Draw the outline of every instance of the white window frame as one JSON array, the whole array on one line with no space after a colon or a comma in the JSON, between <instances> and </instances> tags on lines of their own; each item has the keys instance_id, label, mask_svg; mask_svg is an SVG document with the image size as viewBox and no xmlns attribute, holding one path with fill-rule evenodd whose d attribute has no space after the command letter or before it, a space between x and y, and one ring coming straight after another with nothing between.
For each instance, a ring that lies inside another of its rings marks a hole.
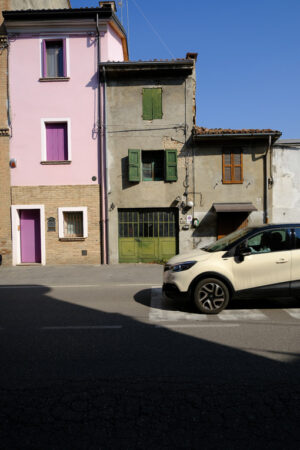
<instances>
[{"instance_id":1,"label":"white window frame","mask_svg":"<svg viewBox=\"0 0 300 450\"><path fill-rule=\"evenodd\" d=\"M48 78L43 76L43 41L51 41L65 40L66 44L66 77L69 78L70 76L70 62L69 53L70 55L69 48L69 37L58 35L54 36L44 36L40 37L39 41L40 57L40 78ZM63 78L65 77L60 77Z\"/></svg>"},{"instance_id":2,"label":"white window frame","mask_svg":"<svg viewBox=\"0 0 300 450\"><path fill-rule=\"evenodd\" d=\"M46 124L49 123L66 123L67 125L67 132L68 158L69 159L65 160L69 162L72 161L71 144L71 119L69 118L42 118L41 121L41 161L43 162L47 162L47 155L46 134Z\"/></svg>"},{"instance_id":3,"label":"white window frame","mask_svg":"<svg viewBox=\"0 0 300 450\"><path fill-rule=\"evenodd\" d=\"M68 236L64 236L64 212L82 212L83 218L83 238L87 238L88 236L88 226L87 207L59 207L58 210L58 219L59 225L58 223L59 238L63 239L64 238L68 238ZM75 239L73 238L69 237L71 239Z\"/></svg>"}]
</instances>

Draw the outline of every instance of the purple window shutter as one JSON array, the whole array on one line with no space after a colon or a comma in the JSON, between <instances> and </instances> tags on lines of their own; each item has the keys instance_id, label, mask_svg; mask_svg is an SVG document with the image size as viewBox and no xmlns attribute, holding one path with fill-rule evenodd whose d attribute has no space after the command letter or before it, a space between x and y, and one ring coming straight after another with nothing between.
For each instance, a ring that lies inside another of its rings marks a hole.
<instances>
[{"instance_id":1,"label":"purple window shutter","mask_svg":"<svg viewBox=\"0 0 300 450\"><path fill-rule=\"evenodd\" d=\"M67 128L67 123L47 123L46 126L46 137L47 159L49 161L63 161L68 160L68 151Z\"/></svg>"},{"instance_id":2,"label":"purple window shutter","mask_svg":"<svg viewBox=\"0 0 300 450\"><path fill-rule=\"evenodd\" d=\"M63 68L63 76L66 77L67 75L67 71L66 54L66 39L63 39Z\"/></svg>"},{"instance_id":3,"label":"purple window shutter","mask_svg":"<svg viewBox=\"0 0 300 450\"><path fill-rule=\"evenodd\" d=\"M47 61L46 44L46 40L44 39L42 43L42 75L43 77L47 77Z\"/></svg>"}]
</instances>

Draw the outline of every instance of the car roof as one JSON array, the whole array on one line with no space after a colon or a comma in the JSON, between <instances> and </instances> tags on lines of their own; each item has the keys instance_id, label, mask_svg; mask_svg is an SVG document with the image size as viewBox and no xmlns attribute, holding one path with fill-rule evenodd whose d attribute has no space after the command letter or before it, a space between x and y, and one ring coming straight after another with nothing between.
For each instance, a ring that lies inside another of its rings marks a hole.
<instances>
[{"instance_id":1,"label":"car roof","mask_svg":"<svg viewBox=\"0 0 300 450\"><path fill-rule=\"evenodd\" d=\"M300 227L300 223L273 223L269 224L257 225L251 226L251 225L248 227L250 232L252 233L258 231L262 231L270 229L279 228L277 229L284 228L291 228Z\"/></svg>"}]
</instances>

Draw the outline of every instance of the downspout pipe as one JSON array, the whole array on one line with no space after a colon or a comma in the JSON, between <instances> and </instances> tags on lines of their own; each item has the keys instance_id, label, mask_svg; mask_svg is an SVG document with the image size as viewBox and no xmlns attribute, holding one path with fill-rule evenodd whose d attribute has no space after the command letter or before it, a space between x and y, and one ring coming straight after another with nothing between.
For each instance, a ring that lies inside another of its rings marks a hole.
<instances>
[{"instance_id":1,"label":"downspout pipe","mask_svg":"<svg viewBox=\"0 0 300 450\"><path fill-rule=\"evenodd\" d=\"M271 135L269 135L268 138L268 145L267 150L264 156L264 223L267 224L269 223L269 219L268 200L268 154L271 150Z\"/></svg>"},{"instance_id":2,"label":"downspout pipe","mask_svg":"<svg viewBox=\"0 0 300 450\"><path fill-rule=\"evenodd\" d=\"M96 17L97 39L97 59L98 81L98 151L100 162L100 222L101 244L101 264L107 264L107 218L106 186L105 165L105 157L104 134L104 108L102 92L102 86L100 80L100 60L101 62L100 43L99 18L97 12Z\"/></svg>"}]
</instances>

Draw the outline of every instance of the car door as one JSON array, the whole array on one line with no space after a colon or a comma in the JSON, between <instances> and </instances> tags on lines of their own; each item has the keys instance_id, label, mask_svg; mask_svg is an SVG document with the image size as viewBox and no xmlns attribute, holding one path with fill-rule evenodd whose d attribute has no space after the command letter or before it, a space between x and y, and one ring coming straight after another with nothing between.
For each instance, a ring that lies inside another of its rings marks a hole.
<instances>
[{"instance_id":1,"label":"car door","mask_svg":"<svg viewBox=\"0 0 300 450\"><path fill-rule=\"evenodd\" d=\"M290 234L289 230L285 228L276 228L262 231L249 238L243 243L248 253L244 258L234 257L232 268L235 288L237 291L246 290L251 290L253 295L257 294L278 295L280 296L289 295L291 275L291 263Z\"/></svg>"},{"instance_id":2,"label":"car door","mask_svg":"<svg viewBox=\"0 0 300 450\"><path fill-rule=\"evenodd\" d=\"M291 253L291 294L297 297L300 297L300 225L299 227L295 227L292 231L293 239L293 243Z\"/></svg>"}]
</instances>

